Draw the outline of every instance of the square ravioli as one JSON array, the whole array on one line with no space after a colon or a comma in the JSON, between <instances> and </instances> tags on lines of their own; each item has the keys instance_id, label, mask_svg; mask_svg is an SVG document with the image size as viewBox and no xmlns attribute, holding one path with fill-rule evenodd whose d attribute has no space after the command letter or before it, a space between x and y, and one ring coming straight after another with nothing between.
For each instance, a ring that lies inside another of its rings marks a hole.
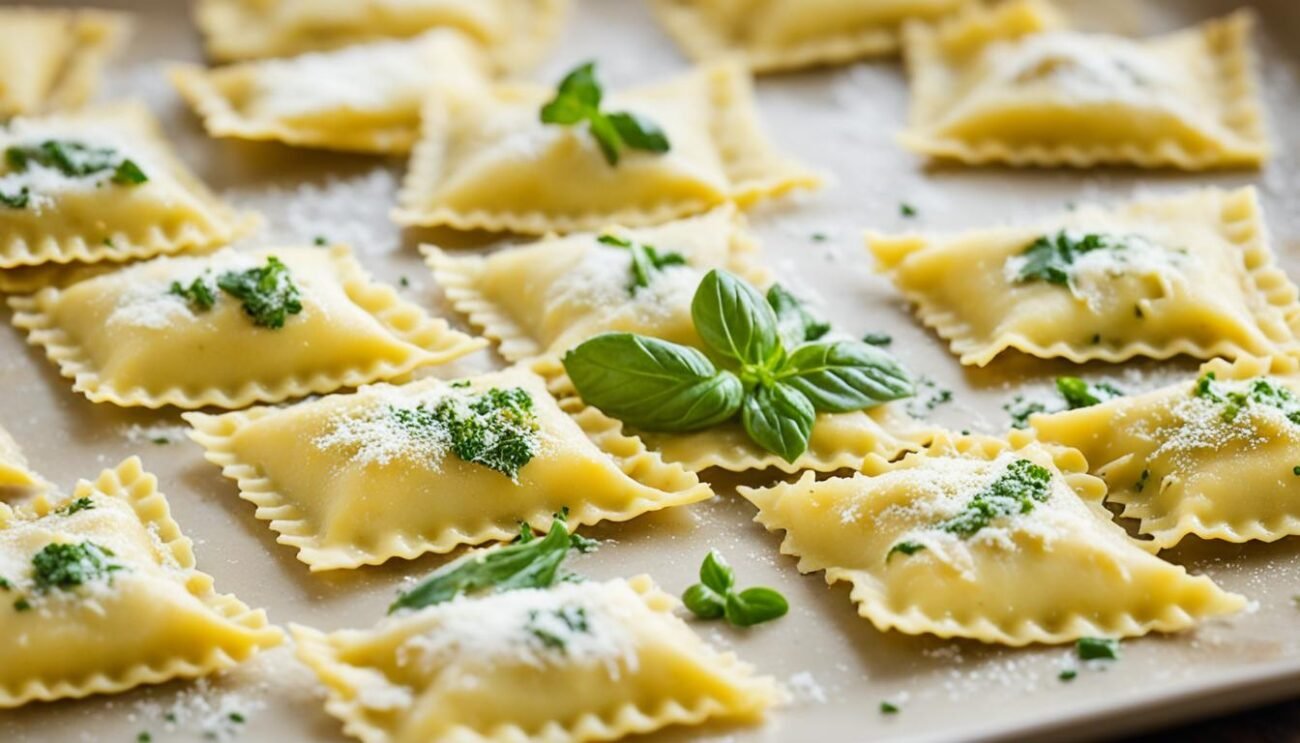
<instances>
[{"instance_id":1,"label":"square ravioli","mask_svg":"<svg viewBox=\"0 0 1300 743\"><path fill-rule=\"evenodd\" d=\"M1199 358L1277 355L1296 351L1300 314L1296 288L1275 265L1256 192L1252 187L1231 191L1210 189L1131 202L1114 208L1085 206L1034 226L979 230L950 236L868 236L868 244L880 267L917 309L918 318L948 342L963 364L983 366L1009 348L1042 358L1062 357L1074 362L1097 360L1117 362L1140 356L1161 359L1183 354Z\"/></svg>"},{"instance_id":2,"label":"square ravioli","mask_svg":"<svg viewBox=\"0 0 1300 743\"><path fill-rule=\"evenodd\" d=\"M344 732L366 743L412 743L430 741L575 741L613 740L674 725L695 725L705 722L754 723L784 697L773 679L758 676L732 654L715 651L672 611L680 603L657 588L646 575L623 580L560 583L549 589L521 589L479 598L467 597L386 618L370 629L337 631L328 635L307 627L292 626L300 657L328 688L327 712L344 722ZM543 642L542 634L563 633L564 643ZM538 631L539 617L556 617ZM582 619L566 624L564 617Z\"/></svg>"},{"instance_id":3,"label":"square ravioli","mask_svg":"<svg viewBox=\"0 0 1300 743\"><path fill-rule=\"evenodd\" d=\"M820 182L813 174L778 153L761 130L748 74L732 63L697 69L668 82L607 94L601 104L642 122L653 121L672 146L665 152L628 151L613 165L586 123L563 125L542 123L539 113L557 91L541 85L498 85L482 96L432 99L424 112L423 137L415 149L393 218L405 226L434 226L536 234L600 229L607 225L646 226L705 212L727 203L746 205Z\"/></svg>"},{"instance_id":4,"label":"square ravioli","mask_svg":"<svg viewBox=\"0 0 1300 743\"><path fill-rule=\"evenodd\" d=\"M970 0L654 0L653 6L662 24L691 58L703 62L736 54L755 72L771 72L852 61L859 58L894 54L899 50L902 25L909 20L937 20L965 6Z\"/></svg>"},{"instance_id":5,"label":"square ravioli","mask_svg":"<svg viewBox=\"0 0 1300 743\"><path fill-rule=\"evenodd\" d=\"M198 0L194 13L210 57L222 62L289 56L315 51L324 51L384 39L410 38L436 28L450 28L466 33L489 52L500 67L509 70L522 70L537 60L560 31L570 0L349 0Z\"/></svg>"},{"instance_id":6,"label":"square ravioli","mask_svg":"<svg viewBox=\"0 0 1300 743\"><path fill-rule=\"evenodd\" d=\"M19 7L0 9L0 120L17 115L41 113L80 106L93 96L103 68L129 33L130 23L125 14L89 9L42 9Z\"/></svg>"},{"instance_id":7,"label":"square ravioli","mask_svg":"<svg viewBox=\"0 0 1300 743\"><path fill-rule=\"evenodd\" d=\"M0 129L0 147L6 155L0 166L0 269L55 263L121 261L221 246L247 233L255 223L251 215L240 215L220 201L183 166L164 141L158 123L141 104L118 104L67 115L14 119Z\"/></svg>"},{"instance_id":8,"label":"square ravioli","mask_svg":"<svg viewBox=\"0 0 1300 743\"><path fill-rule=\"evenodd\" d=\"M208 69L193 64L172 68L172 81L202 118L206 129L211 136L256 140L276 140L290 145L372 153L408 153L418 136L421 106L429 95L465 93L488 83L488 63L479 47L461 33L442 28L410 40L382 41L324 53L311 53L285 60L269 60Z\"/></svg>"},{"instance_id":9,"label":"square ravioli","mask_svg":"<svg viewBox=\"0 0 1300 743\"><path fill-rule=\"evenodd\" d=\"M1139 519L1138 534L1149 535L1157 548L1174 547L1187 535L1233 542L1272 541L1300 533L1300 492L1296 486L1300 449L1300 377L1294 357L1267 359L1243 358L1232 364L1216 359L1203 366L1197 377L1143 394L1122 397L1078 410L1031 417L1031 425L1041 439L1079 449L1087 459L1094 474L1108 482L1111 500L1123 506L1122 517Z\"/></svg>"},{"instance_id":10,"label":"square ravioli","mask_svg":"<svg viewBox=\"0 0 1300 743\"><path fill-rule=\"evenodd\" d=\"M499 353L511 362L548 353L559 353L600 332L627 331L692 345L700 343L691 320L690 306L693 293L708 269L727 268L759 287L771 283L770 272L758 263L758 248L745 229L744 220L732 206L698 216L643 229L612 227L599 232L547 237L535 243L486 255L458 254L431 246L422 247L431 270L454 308L499 344ZM656 258L682 261L665 265L638 278L636 256L630 241L654 250Z\"/></svg>"},{"instance_id":11,"label":"square ravioli","mask_svg":"<svg viewBox=\"0 0 1300 743\"><path fill-rule=\"evenodd\" d=\"M539 378L525 369L514 368L453 383L432 378L400 386L372 386L350 395L335 395L287 408L259 408L218 416L188 413L193 438L205 447L207 457L239 484L242 497L258 506L256 517L270 521L280 543L298 548L298 558L315 570L338 569L450 551L461 545L514 539L519 521L549 529L551 515L567 507L571 525L628 520L642 514L713 497L712 491L684 468L665 464L636 439L619 432L617 423L592 409L562 411Z\"/></svg>"},{"instance_id":12,"label":"square ravioli","mask_svg":"<svg viewBox=\"0 0 1300 743\"><path fill-rule=\"evenodd\" d=\"M1087 463L1077 451L1046 447L1017 431L1010 441L981 437L937 440L931 448L862 474L819 480L810 472L797 482L760 489L741 487L738 491L760 509L755 519L771 531L785 530L780 553L797 557L799 572L825 571L826 582L849 581L858 611L880 630L965 638L1009 645L1072 642L1083 637L1125 637L1187 629L1199 619L1236 612L1247 604L1241 596L1224 592L1206 576L1190 576L1183 567L1164 562L1133 541L1104 508L1105 484L1086 474Z\"/></svg>"},{"instance_id":13,"label":"square ravioli","mask_svg":"<svg viewBox=\"0 0 1300 743\"><path fill-rule=\"evenodd\" d=\"M42 496L30 504L14 509L0 503L0 658L0 708L16 707L31 702L121 692L136 686L205 675L228 668L283 640L281 631L268 625L265 614L213 589L213 578L197 570L191 544L171 516L166 498L157 489L157 479L143 471L139 458L131 458L92 481L79 482L69 500L57 504Z\"/></svg>"},{"instance_id":14,"label":"square ravioli","mask_svg":"<svg viewBox=\"0 0 1300 743\"><path fill-rule=\"evenodd\" d=\"M93 401L125 406L200 408L208 405L237 408L398 378L418 368L444 363L486 346L486 342L452 330L446 322L399 298L395 290L370 279L345 246L329 248L290 248L249 251L222 250L211 255L159 258L60 288L46 288L33 295L9 298L16 326L29 332L29 343L41 346L78 391Z\"/></svg>"},{"instance_id":15,"label":"square ravioli","mask_svg":"<svg viewBox=\"0 0 1300 743\"><path fill-rule=\"evenodd\" d=\"M1088 166L1111 164L1203 170L1209 168L1259 166L1268 155L1254 57L1250 44L1253 15L1243 11L1184 30L1142 40L1070 30L1044 0L1015 0L993 7L973 6L969 12L931 27L909 26L904 38L913 98L904 145L924 155L971 164L998 163L1020 166Z\"/></svg>"}]
</instances>

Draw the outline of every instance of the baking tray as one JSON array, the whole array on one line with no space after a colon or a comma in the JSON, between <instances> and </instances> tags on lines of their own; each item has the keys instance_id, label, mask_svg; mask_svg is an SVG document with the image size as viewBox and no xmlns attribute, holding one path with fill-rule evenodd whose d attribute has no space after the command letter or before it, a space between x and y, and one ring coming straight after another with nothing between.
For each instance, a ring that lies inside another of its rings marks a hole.
<instances>
[{"instance_id":1,"label":"baking tray","mask_svg":"<svg viewBox=\"0 0 1300 743\"><path fill-rule=\"evenodd\" d=\"M791 613L780 621L741 632L715 623L696 625L706 639L736 652L791 688L793 699L762 727L677 729L650 736L649 740L846 741L877 739L1089 738L1280 699L1300 680L1300 613L1291 596L1300 591L1300 540L1241 545L1193 542L1164 555L1252 599L1250 610L1181 635L1126 641L1122 660L1063 684L1056 676L1073 654L1067 647L1012 649L879 632L855 613L845 585L827 588L820 575L800 576L731 485L766 482L763 475L717 477L718 499L589 531L606 542L599 552L575 559L575 568L596 579L648 572L669 592L689 586L706 550L716 546L733 562L742 583L774 585L790 599ZM1300 7L1289 0L1258 0L1258 46L1277 156L1266 171L1203 175L1130 171L1023 171L929 167L894 143L906 113L907 89L899 64L888 60L761 79L758 102L773 137L782 147L830 175L827 189L758 209L751 219L769 260L800 292L817 296L837 325L850 332L888 331L903 362L954 397L926 414L933 422L957 429L998 432L1009 422L1001 406L1019 392L1039 394L1070 365L1012 357L980 370L963 370L938 339L914 322L888 283L871 272L862 230L958 229L1033 218L1058 211L1068 202L1109 201L1200 186L1259 184L1280 262L1300 277L1299 105ZM266 610L276 623L300 622L326 629L367 626L379 619L398 588L444 562L437 556L324 575L311 575L186 438L178 413L124 410L85 401L11 325L5 309L0 334L0 420L23 445L34 466L64 489L134 453L157 475L185 532L195 540L200 567L215 576L218 588ZM448 234L400 231L388 220L403 162L207 139L165 79L162 61L201 58L187 3L170 0L95 3L138 11L135 38L108 78L104 96L142 98L159 115L185 160L228 200L263 211L269 223L258 241L307 243L317 235L351 243L370 270L391 283L407 276L406 295L440 314L451 314L415 251L421 239L448 243ZM0 714L0 740L12 743L55 741L133 741L146 730L154 740L342 741L339 723L324 715L313 678L281 647L226 675L199 684L178 682L80 701L38 704ZM607 82L617 86L669 76L687 65L639 0L579 0L568 28L537 76L551 82L581 59L598 59ZM1244 3L1227 0L1075 0L1081 23L1130 34L1169 30L1227 12ZM1193 363L1087 366L1083 373L1118 377L1129 390L1152 386L1195 367ZM436 372L447 377L502 365L486 351ZM902 711L886 717L877 711L882 699L896 703ZM915 206L917 217L902 217L900 201ZM246 723L229 723L229 711L240 711Z\"/></svg>"}]
</instances>

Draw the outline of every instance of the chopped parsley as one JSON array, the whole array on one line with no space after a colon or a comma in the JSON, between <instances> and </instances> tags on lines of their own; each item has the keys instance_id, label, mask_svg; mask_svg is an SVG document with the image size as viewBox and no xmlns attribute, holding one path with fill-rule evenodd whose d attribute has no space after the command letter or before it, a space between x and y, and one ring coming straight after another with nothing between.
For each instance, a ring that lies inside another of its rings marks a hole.
<instances>
[{"instance_id":1,"label":"chopped parsley","mask_svg":"<svg viewBox=\"0 0 1300 743\"><path fill-rule=\"evenodd\" d=\"M79 543L49 543L32 557L32 563L36 588L43 592L53 589L68 590L92 581L110 577L113 572L124 570L124 566L112 559L116 556L112 551L93 542L88 541Z\"/></svg>"},{"instance_id":2,"label":"chopped parsley","mask_svg":"<svg viewBox=\"0 0 1300 743\"><path fill-rule=\"evenodd\" d=\"M229 721L233 723L242 724L246 722L246 717L242 713L238 712L231 712L228 716Z\"/></svg>"},{"instance_id":3,"label":"chopped parsley","mask_svg":"<svg viewBox=\"0 0 1300 743\"><path fill-rule=\"evenodd\" d=\"M1028 427L1029 418L1036 414L1047 412L1049 407L1042 401L1030 399L1020 394L1016 394L1010 402L1003 404L1002 409L1011 417L1011 426L1016 429L1024 429Z\"/></svg>"},{"instance_id":4,"label":"chopped parsley","mask_svg":"<svg viewBox=\"0 0 1300 743\"><path fill-rule=\"evenodd\" d=\"M544 611L534 609L529 611L529 617L524 629L546 648L556 650L562 654L567 652L568 637L576 633L589 633L590 629L585 607L566 605L554 610Z\"/></svg>"},{"instance_id":5,"label":"chopped parsley","mask_svg":"<svg viewBox=\"0 0 1300 743\"><path fill-rule=\"evenodd\" d=\"M916 208L910 204L904 202L899 204L899 212L901 216L910 218L915 216L919 213Z\"/></svg>"},{"instance_id":6,"label":"chopped parsley","mask_svg":"<svg viewBox=\"0 0 1300 743\"><path fill-rule=\"evenodd\" d=\"M152 743L152 737L150 733L146 731L142 731L137 735L136 739L137 743Z\"/></svg>"},{"instance_id":7,"label":"chopped parsley","mask_svg":"<svg viewBox=\"0 0 1300 743\"><path fill-rule=\"evenodd\" d=\"M410 279L406 276L400 276L399 279L399 285L403 288L409 288L410 284Z\"/></svg>"},{"instance_id":8,"label":"chopped parsley","mask_svg":"<svg viewBox=\"0 0 1300 743\"><path fill-rule=\"evenodd\" d=\"M606 160L612 166L618 164L624 148L659 153L670 151L669 138L655 123L636 113L602 111L603 88L597 78L594 62L587 62L568 73L560 83L555 96L543 106L540 112L540 119L543 123L570 126L585 122Z\"/></svg>"},{"instance_id":9,"label":"chopped parsley","mask_svg":"<svg viewBox=\"0 0 1300 743\"><path fill-rule=\"evenodd\" d=\"M1294 476L1300 476L1300 465L1295 465L1297 466L1294 466L1292 471Z\"/></svg>"},{"instance_id":10,"label":"chopped parsley","mask_svg":"<svg viewBox=\"0 0 1300 743\"><path fill-rule=\"evenodd\" d=\"M828 240L828 236L824 233L820 232L815 232L810 235L812 241L817 242L824 242Z\"/></svg>"},{"instance_id":11,"label":"chopped parsley","mask_svg":"<svg viewBox=\"0 0 1300 743\"><path fill-rule=\"evenodd\" d=\"M900 553L904 555L909 556L926 549L925 545L914 541L904 540L893 545L886 554L886 562L888 563L896 553Z\"/></svg>"},{"instance_id":12,"label":"chopped parsley","mask_svg":"<svg viewBox=\"0 0 1300 743\"><path fill-rule=\"evenodd\" d=\"M1076 653L1081 660L1117 660L1120 656L1120 643L1118 639L1106 638L1084 637L1078 639L1076 643Z\"/></svg>"},{"instance_id":13,"label":"chopped parsley","mask_svg":"<svg viewBox=\"0 0 1300 743\"><path fill-rule=\"evenodd\" d=\"M1062 669L1058 675L1059 679L1064 682L1068 682L1073 680L1077 677L1078 673L1076 669Z\"/></svg>"},{"instance_id":14,"label":"chopped parsley","mask_svg":"<svg viewBox=\"0 0 1300 743\"><path fill-rule=\"evenodd\" d=\"M106 147L93 147L75 140L47 140L37 145L15 146L8 147L5 151L6 163L16 172L24 174L33 164L56 170L68 177L82 177L111 172L110 179L113 183L125 185L137 185L148 181L148 177L134 161L122 157L115 149Z\"/></svg>"},{"instance_id":15,"label":"chopped parsley","mask_svg":"<svg viewBox=\"0 0 1300 743\"><path fill-rule=\"evenodd\" d=\"M1193 396L1224 405L1221 418L1226 424L1235 421L1241 411L1252 405L1259 405L1279 410L1292 424L1300 425L1300 399L1288 388L1278 385L1266 378L1257 378L1250 381L1245 391L1227 389L1223 384L1218 382L1214 372L1206 372L1195 384Z\"/></svg>"},{"instance_id":16,"label":"chopped parsley","mask_svg":"<svg viewBox=\"0 0 1300 743\"><path fill-rule=\"evenodd\" d=\"M316 246L326 246L329 244L329 240L323 235L319 235L313 238L313 244Z\"/></svg>"},{"instance_id":17,"label":"chopped parsley","mask_svg":"<svg viewBox=\"0 0 1300 743\"><path fill-rule=\"evenodd\" d=\"M414 433L445 437L455 455L464 461L482 465L515 479L520 470L537 454L539 425L530 393L521 388L493 388L472 397L448 397L431 409L423 405L412 408L392 408L392 413L401 425Z\"/></svg>"},{"instance_id":18,"label":"chopped parsley","mask_svg":"<svg viewBox=\"0 0 1300 743\"><path fill-rule=\"evenodd\" d=\"M1062 286L1069 285L1072 265L1084 254L1103 249L1123 249L1124 243L1102 234L1090 233L1081 235L1063 230L1053 235L1040 236L1020 255L1023 260L1016 274L1016 281L1023 282L1039 280Z\"/></svg>"},{"instance_id":19,"label":"chopped parsley","mask_svg":"<svg viewBox=\"0 0 1300 743\"><path fill-rule=\"evenodd\" d=\"M882 701L879 708L881 714L895 714L900 711L900 707L893 703L888 701Z\"/></svg>"},{"instance_id":20,"label":"chopped parsley","mask_svg":"<svg viewBox=\"0 0 1300 743\"><path fill-rule=\"evenodd\" d=\"M209 310L215 305L216 299L215 290L211 283L201 276L192 280L188 285L184 285L179 281L173 281L169 289L169 294L177 296L187 300L192 309L201 312Z\"/></svg>"},{"instance_id":21,"label":"chopped parsley","mask_svg":"<svg viewBox=\"0 0 1300 743\"><path fill-rule=\"evenodd\" d=\"M299 314L303 308L299 291L293 282L286 265L274 256L268 256L266 266L240 271L227 272L218 277L217 284L223 291L242 301L244 312L252 318L255 325L273 329L282 328L288 315Z\"/></svg>"},{"instance_id":22,"label":"chopped parsley","mask_svg":"<svg viewBox=\"0 0 1300 743\"><path fill-rule=\"evenodd\" d=\"M655 277L667 267L685 265L687 261L682 254L671 251L659 252L655 247L613 235L605 234L597 238L600 244L629 250L631 257L631 278L627 287L629 295L634 295L639 288L649 287Z\"/></svg>"},{"instance_id":23,"label":"chopped parsley","mask_svg":"<svg viewBox=\"0 0 1300 743\"><path fill-rule=\"evenodd\" d=\"M863 336L862 341L870 345L881 347L886 347L891 345L893 340L891 335L885 333L875 332L869 332Z\"/></svg>"},{"instance_id":24,"label":"chopped parsley","mask_svg":"<svg viewBox=\"0 0 1300 743\"><path fill-rule=\"evenodd\" d=\"M1123 396L1124 392L1108 382L1090 383L1078 377L1058 377L1055 382L1057 390L1064 400L1069 410L1093 406L1112 399Z\"/></svg>"},{"instance_id":25,"label":"chopped parsley","mask_svg":"<svg viewBox=\"0 0 1300 743\"><path fill-rule=\"evenodd\" d=\"M19 209L25 208L28 204L30 200L30 189L25 186L15 193L8 193L0 192L0 204L10 208Z\"/></svg>"},{"instance_id":26,"label":"chopped parsley","mask_svg":"<svg viewBox=\"0 0 1300 743\"><path fill-rule=\"evenodd\" d=\"M11 582L7 578L0 577L0 590L7 591L12 590L13 586Z\"/></svg>"},{"instance_id":27,"label":"chopped parsley","mask_svg":"<svg viewBox=\"0 0 1300 743\"><path fill-rule=\"evenodd\" d=\"M87 497L80 497L75 500L55 510L56 514L67 516L81 511L94 509L95 505L91 498Z\"/></svg>"},{"instance_id":28,"label":"chopped parsley","mask_svg":"<svg viewBox=\"0 0 1300 743\"><path fill-rule=\"evenodd\" d=\"M915 381L919 392L908 404L908 412L915 417L920 417L940 406L949 403L954 399L952 390L940 387L933 379L922 375Z\"/></svg>"},{"instance_id":29,"label":"chopped parsley","mask_svg":"<svg viewBox=\"0 0 1300 743\"><path fill-rule=\"evenodd\" d=\"M25 598L19 598L14 602L13 607L15 611L20 612L28 611L32 609L30 602Z\"/></svg>"}]
</instances>

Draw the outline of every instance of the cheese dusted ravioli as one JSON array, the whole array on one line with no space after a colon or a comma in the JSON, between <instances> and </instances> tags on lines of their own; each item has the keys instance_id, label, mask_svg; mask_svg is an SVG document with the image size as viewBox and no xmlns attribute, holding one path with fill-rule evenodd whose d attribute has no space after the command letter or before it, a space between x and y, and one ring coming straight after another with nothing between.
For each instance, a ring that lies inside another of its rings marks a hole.
<instances>
[{"instance_id":1,"label":"cheese dusted ravioli","mask_svg":"<svg viewBox=\"0 0 1300 743\"><path fill-rule=\"evenodd\" d=\"M191 541L182 535L153 476L143 472L139 459L131 458L91 482L81 481L67 500L57 504L43 496L16 509L0 503L0 656L0 708L15 707L29 702L119 692L141 685L202 676L234 666L260 650L280 643L283 633L267 624L265 612L253 610L232 596L215 593L212 578L196 569Z\"/></svg>"},{"instance_id":2,"label":"cheese dusted ravioli","mask_svg":"<svg viewBox=\"0 0 1300 743\"><path fill-rule=\"evenodd\" d=\"M1173 547L1187 535L1234 542L1275 540L1300 533L1300 496L1295 485L1300 458L1300 379L1293 358L1281 357L1270 360L1243 358L1231 364L1219 359L1205 364L1196 377L1147 393L1119 398L1077 410L1031 418L1031 425L1042 439L1080 449L1094 473L1108 483L1111 500L1123 505L1122 517L1139 519L1139 534L1149 535L1157 548Z\"/></svg>"},{"instance_id":3,"label":"cheese dusted ravioli","mask_svg":"<svg viewBox=\"0 0 1300 743\"><path fill-rule=\"evenodd\" d=\"M492 55L499 65L507 69L525 68L539 57L558 32L568 9L569 0L350 0L198 0L195 13L210 56L221 61L229 61L288 56L314 51L323 51L383 39L408 38L436 28L451 28L467 34Z\"/></svg>"},{"instance_id":4,"label":"cheese dusted ravioli","mask_svg":"<svg viewBox=\"0 0 1300 743\"><path fill-rule=\"evenodd\" d=\"M946 340L963 364L984 365L1009 348L1040 357L1061 357L1077 362L1100 360L1116 362L1135 357L1168 358L1182 353L1199 358L1279 355L1296 350L1300 310L1296 288L1276 266L1255 190L1246 188L1228 192L1212 189L1138 201L1112 208L1087 206L1033 226L980 230L948 236L868 236L869 247L881 268L916 307L919 318Z\"/></svg>"},{"instance_id":5,"label":"cheese dusted ravioli","mask_svg":"<svg viewBox=\"0 0 1300 743\"><path fill-rule=\"evenodd\" d=\"M81 106L94 94L103 68L129 32L130 22L125 14L89 9L42 9L19 7L0 9L0 120L15 115L42 113Z\"/></svg>"},{"instance_id":6,"label":"cheese dusted ravioli","mask_svg":"<svg viewBox=\"0 0 1300 743\"><path fill-rule=\"evenodd\" d=\"M14 119L0 129L0 149L5 152L0 168L0 270L49 263L117 261L217 247L245 234L253 225L250 216L237 214L219 201L173 156L152 116L139 104L121 104L65 115Z\"/></svg>"},{"instance_id":7,"label":"cheese dusted ravioli","mask_svg":"<svg viewBox=\"0 0 1300 743\"><path fill-rule=\"evenodd\" d=\"M974 5L969 12L931 27L910 26L904 41L914 99L903 144L926 155L969 163L1082 167L1111 164L1198 169L1260 165L1267 155L1250 34L1253 16L1244 11L1188 29L1141 40L1069 30L1046 1L1016 0L990 8Z\"/></svg>"},{"instance_id":8,"label":"cheese dusted ravioli","mask_svg":"<svg viewBox=\"0 0 1300 743\"><path fill-rule=\"evenodd\" d=\"M172 69L173 82L202 117L207 130L212 136L279 141L292 145L374 153L407 153L417 138L421 106L427 97L468 91L485 84L490 70L481 50L465 35L449 30L436 30L411 40L381 41L325 53L312 53L286 60L270 60L209 69L191 64Z\"/></svg>"},{"instance_id":9,"label":"cheese dusted ravioli","mask_svg":"<svg viewBox=\"0 0 1300 743\"><path fill-rule=\"evenodd\" d=\"M644 229L611 228L599 232L547 237L535 243L486 255L460 254L430 246L423 248L429 264L453 306L499 344L500 353L510 361L565 350L598 333L609 331L636 332L675 342L698 345L690 314L691 298L704 274L711 268L727 268L762 286L770 283L770 273L757 262L758 248L745 230L742 217L733 208L727 207L699 216Z\"/></svg>"},{"instance_id":10,"label":"cheese dusted ravioli","mask_svg":"<svg viewBox=\"0 0 1300 743\"><path fill-rule=\"evenodd\" d=\"M899 50L902 24L910 20L932 21L945 16L968 4L968 0L655 0L654 6L662 23L689 56L700 62L736 54L758 73L845 62L864 57L892 54Z\"/></svg>"},{"instance_id":11,"label":"cheese dusted ravioli","mask_svg":"<svg viewBox=\"0 0 1300 743\"><path fill-rule=\"evenodd\" d=\"M672 612L679 602L658 589L646 575L626 580L567 582L545 589L520 589L479 598L461 597L427 608L395 614L368 629L324 633L294 625L299 655L328 688L327 712L344 722L344 732L367 743L413 743L427 741L572 741L611 740L676 725L756 722L782 697L773 679L758 676L732 654L715 651Z\"/></svg>"},{"instance_id":12,"label":"cheese dusted ravioli","mask_svg":"<svg viewBox=\"0 0 1300 743\"><path fill-rule=\"evenodd\" d=\"M209 256L160 258L72 284L10 299L16 326L28 331L31 344L40 345L77 389L93 401L129 406L198 408L208 405L236 408L400 377L419 367L443 363L483 347L484 343L459 333L414 305L401 300L392 288L373 282L344 246L329 248L292 248L246 251L224 250Z\"/></svg>"},{"instance_id":13,"label":"cheese dusted ravioli","mask_svg":"<svg viewBox=\"0 0 1300 743\"><path fill-rule=\"evenodd\" d=\"M415 149L394 216L400 224L539 234L594 230L613 224L637 228L705 212L728 203L745 205L819 182L815 176L778 153L760 129L749 76L735 65L724 64L698 69L665 83L623 91L593 93L605 123L593 128L572 115L595 115L590 97L599 83L568 84L583 68L571 74L559 91L535 85L500 85L479 96L435 98L424 111L423 138ZM636 142L620 155L615 142ZM577 107L555 109L557 101ZM551 114L556 122L543 122Z\"/></svg>"},{"instance_id":14,"label":"cheese dusted ravioli","mask_svg":"<svg viewBox=\"0 0 1300 743\"><path fill-rule=\"evenodd\" d=\"M1187 629L1199 619L1234 612L1246 606L1242 597L1222 591L1206 576L1189 576L1184 568L1160 560L1133 541L1102 506L1105 484L1085 473L1087 464L1078 452L1039 445L1020 433L1009 442L984 437L937 440L927 451L908 455L897 463L869 467L870 473L819 480L810 472L797 482L760 489L741 487L740 492L760 509L756 519L771 531L785 531L781 553L797 557L800 572L824 571L827 582L848 581L859 613L881 630L966 638L1011 645L1070 642L1082 637L1118 637Z\"/></svg>"},{"instance_id":15,"label":"cheese dusted ravioli","mask_svg":"<svg viewBox=\"0 0 1300 743\"><path fill-rule=\"evenodd\" d=\"M351 395L337 395L287 408L260 408L219 416L188 414L194 438L206 448L208 458L239 484L242 497L258 505L257 517L269 520L281 543L298 548L298 558L316 570L346 568L450 550L460 545L513 539L520 521L545 527L554 513L568 507L573 525L628 520L643 513L711 498L711 489L681 467L664 464L636 439L618 432L618 423L591 409L562 412L538 376L517 367L454 383L432 378L400 386L373 386Z\"/></svg>"}]
</instances>

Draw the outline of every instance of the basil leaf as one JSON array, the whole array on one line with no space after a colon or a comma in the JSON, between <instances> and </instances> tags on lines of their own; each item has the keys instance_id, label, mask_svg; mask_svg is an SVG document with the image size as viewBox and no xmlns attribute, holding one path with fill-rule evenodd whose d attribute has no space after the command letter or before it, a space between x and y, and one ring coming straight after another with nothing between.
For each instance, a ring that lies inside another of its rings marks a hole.
<instances>
[{"instance_id":1,"label":"basil leaf","mask_svg":"<svg viewBox=\"0 0 1300 743\"><path fill-rule=\"evenodd\" d=\"M725 616L725 598L703 584L694 584L683 593L682 600L687 609L701 619L715 619Z\"/></svg>"},{"instance_id":2,"label":"basil leaf","mask_svg":"<svg viewBox=\"0 0 1300 743\"><path fill-rule=\"evenodd\" d=\"M776 454L788 462L794 462L807 448L815 418L816 412L811 402L799 391L778 381L771 386L759 385L746 395L742 409L742 422L749 437L766 450Z\"/></svg>"},{"instance_id":3,"label":"basil leaf","mask_svg":"<svg viewBox=\"0 0 1300 743\"><path fill-rule=\"evenodd\" d=\"M629 333L605 333L587 340L565 354L563 363L582 400L604 412L635 427L651 431L681 432L707 428L733 417L740 407L744 395L743 386L735 375L725 371L719 372L708 358L696 349Z\"/></svg>"},{"instance_id":4,"label":"basil leaf","mask_svg":"<svg viewBox=\"0 0 1300 743\"><path fill-rule=\"evenodd\" d=\"M777 319L780 338L786 349L793 348L803 343L819 339L830 331L830 324L811 313L804 302L779 284L772 284L766 295L766 300L774 311Z\"/></svg>"},{"instance_id":5,"label":"basil leaf","mask_svg":"<svg viewBox=\"0 0 1300 743\"><path fill-rule=\"evenodd\" d=\"M744 365L766 367L778 358L782 350L777 330L777 319L773 310L754 288L729 272L713 269L705 276L697 289L692 302L692 317L696 331L709 349L720 356Z\"/></svg>"},{"instance_id":6,"label":"basil leaf","mask_svg":"<svg viewBox=\"0 0 1300 743\"><path fill-rule=\"evenodd\" d=\"M1120 640L1111 638L1081 637L1076 641L1076 650L1078 657L1082 660L1117 660L1120 656Z\"/></svg>"},{"instance_id":7,"label":"basil leaf","mask_svg":"<svg viewBox=\"0 0 1300 743\"><path fill-rule=\"evenodd\" d=\"M885 402L911 396L915 392L910 377L894 357L881 349L854 340L805 344L795 349L780 367L777 378L804 395L819 412L845 412L869 408Z\"/></svg>"},{"instance_id":8,"label":"basil leaf","mask_svg":"<svg viewBox=\"0 0 1300 743\"><path fill-rule=\"evenodd\" d=\"M753 587L738 593L727 593L724 612L729 623L741 627L746 627L776 619L788 613L789 605L785 598L775 590L763 587Z\"/></svg>"},{"instance_id":9,"label":"basil leaf","mask_svg":"<svg viewBox=\"0 0 1300 743\"><path fill-rule=\"evenodd\" d=\"M567 125L578 123L597 111L603 96L603 91L595 75L595 62L587 62L567 74L558 87L555 98L542 107L540 114L541 122Z\"/></svg>"},{"instance_id":10,"label":"basil leaf","mask_svg":"<svg viewBox=\"0 0 1300 743\"><path fill-rule=\"evenodd\" d=\"M699 573L700 580L703 585L718 593L723 594L730 590L734 584L734 572L722 555L715 550L710 550L702 564Z\"/></svg>"},{"instance_id":11,"label":"basil leaf","mask_svg":"<svg viewBox=\"0 0 1300 743\"><path fill-rule=\"evenodd\" d=\"M629 112L618 112L606 115L609 122L619 135L625 145L633 149L659 153L667 152L670 148L670 143L665 133L653 122L637 114Z\"/></svg>"}]
</instances>

